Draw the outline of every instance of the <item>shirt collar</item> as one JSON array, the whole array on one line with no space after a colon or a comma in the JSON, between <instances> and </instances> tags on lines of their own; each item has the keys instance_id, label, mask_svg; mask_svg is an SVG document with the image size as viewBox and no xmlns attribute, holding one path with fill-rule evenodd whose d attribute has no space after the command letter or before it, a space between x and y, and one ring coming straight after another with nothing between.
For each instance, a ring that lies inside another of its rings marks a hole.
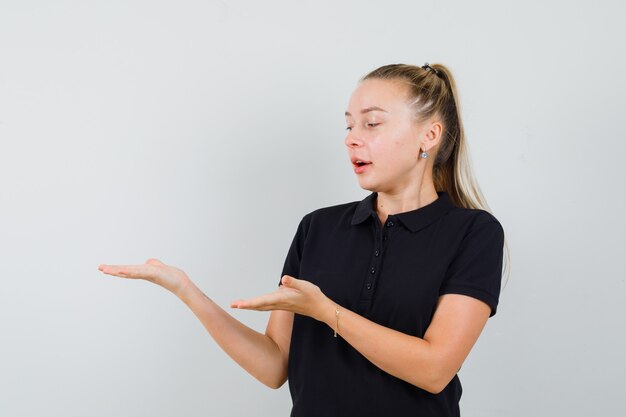
<instances>
[{"instance_id":1,"label":"shirt collar","mask_svg":"<svg viewBox=\"0 0 626 417\"><path fill-rule=\"evenodd\" d=\"M446 213L454 207L447 192L443 191L437 191L438 198L434 201L424 206L414 210L390 215L398 219L411 231L415 232L425 227ZM376 200L377 192L373 192L359 202L355 210L351 223L353 225L359 224L371 217L379 219L374 209L374 204Z\"/></svg>"}]
</instances>

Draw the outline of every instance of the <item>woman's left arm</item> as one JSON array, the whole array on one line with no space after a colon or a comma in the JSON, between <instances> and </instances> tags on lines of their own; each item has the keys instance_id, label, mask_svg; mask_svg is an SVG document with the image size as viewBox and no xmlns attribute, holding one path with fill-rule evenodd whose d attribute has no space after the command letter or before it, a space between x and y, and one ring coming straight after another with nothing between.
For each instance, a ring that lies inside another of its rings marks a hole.
<instances>
[{"instance_id":1,"label":"woman's left arm","mask_svg":"<svg viewBox=\"0 0 626 417\"><path fill-rule=\"evenodd\" d=\"M434 394L441 392L458 371L481 333L489 317L491 309L486 303L470 296L458 294L445 294L439 297L431 323L422 338L415 337L375 323L349 310L339 306L323 294L317 285L285 275L279 289L273 293L247 300L241 300L231 303L231 307L264 311L269 310L285 310L309 316L325 323L330 327L329 338L335 329L339 335L374 364L385 372ZM337 325L336 307L340 308Z\"/></svg>"}]
</instances>

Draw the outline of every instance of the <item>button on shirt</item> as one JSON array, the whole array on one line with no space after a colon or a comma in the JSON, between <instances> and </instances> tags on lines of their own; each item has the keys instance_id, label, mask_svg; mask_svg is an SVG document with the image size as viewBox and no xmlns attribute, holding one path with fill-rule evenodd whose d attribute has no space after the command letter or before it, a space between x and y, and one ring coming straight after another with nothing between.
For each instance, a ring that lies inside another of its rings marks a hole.
<instances>
[{"instance_id":1,"label":"button on shirt","mask_svg":"<svg viewBox=\"0 0 626 417\"><path fill-rule=\"evenodd\" d=\"M377 193L373 192L362 200L318 209L307 214L301 219L287 255L281 275L289 275L315 283L334 302L381 325L422 338L430 324L439 295L450 293L462 294L473 297L489 305L492 317L496 312L500 290L504 234L501 225L493 215L481 209L467 209L454 206L446 192L437 192L438 199L415 210L389 215L382 224L374 209ZM462 392L461 383L456 375L441 393L433 394L390 375L372 363L340 337L334 338L332 329L325 324L309 317L295 314L288 363L288 383L293 402L291 417L378 416L459 416L459 402Z\"/></svg>"}]
</instances>

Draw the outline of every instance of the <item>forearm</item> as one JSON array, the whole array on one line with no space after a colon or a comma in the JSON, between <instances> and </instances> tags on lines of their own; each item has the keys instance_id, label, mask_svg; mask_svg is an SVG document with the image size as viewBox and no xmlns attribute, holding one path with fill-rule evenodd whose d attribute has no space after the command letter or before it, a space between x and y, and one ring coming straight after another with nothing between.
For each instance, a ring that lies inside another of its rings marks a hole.
<instances>
[{"instance_id":1,"label":"forearm","mask_svg":"<svg viewBox=\"0 0 626 417\"><path fill-rule=\"evenodd\" d=\"M339 307L340 312L339 317L338 334L376 366L394 376L432 393L438 392L442 387L440 367L436 352L428 341L377 324L345 308ZM335 303L329 300L323 308L324 312L320 317L323 322L333 329L337 328L337 319L335 313Z\"/></svg>"},{"instance_id":2,"label":"forearm","mask_svg":"<svg viewBox=\"0 0 626 417\"><path fill-rule=\"evenodd\" d=\"M249 373L267 386L274 388L280 387L286 379L287 364L278 346L271 338L248 327L237 320L221 308L201 291L193 282L189 281L176 295L190 308L219 346L234 360Z\"/></svg>"}]
</instances>

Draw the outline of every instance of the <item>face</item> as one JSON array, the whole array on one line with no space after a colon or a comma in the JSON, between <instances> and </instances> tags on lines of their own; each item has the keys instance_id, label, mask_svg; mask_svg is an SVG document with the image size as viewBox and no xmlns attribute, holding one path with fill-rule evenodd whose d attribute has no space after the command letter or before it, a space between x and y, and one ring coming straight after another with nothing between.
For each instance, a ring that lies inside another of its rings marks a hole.
<instances>
[{"instance_id":1,"label":"face","mask_svg":"<svg viewBox=\"0 0 626 417\"><path fill-rule=\"evenodd\" d=\"M411 186L419 187L419 183L427 161L419 157L420 148L428 138L428 131L425 124L418 124L414 118L414 113L407 103L408 99L407 93L408 87L397 81L374 79L368 79L359 84L350 98L346 113L347 133L345 142L350 160L362 188L372 191L394 193ZM366 165L357 164L357 160L367 163Z\"/></svg>"}]
</instances>

